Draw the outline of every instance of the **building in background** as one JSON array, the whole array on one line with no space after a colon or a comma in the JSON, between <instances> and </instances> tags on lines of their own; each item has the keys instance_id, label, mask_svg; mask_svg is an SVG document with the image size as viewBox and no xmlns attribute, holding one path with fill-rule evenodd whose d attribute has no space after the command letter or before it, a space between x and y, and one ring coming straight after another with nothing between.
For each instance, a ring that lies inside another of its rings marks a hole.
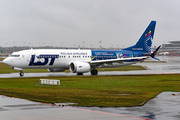
<instances>
[{"instance_id":1,"label":"building in background","mask_svg":"<svg viewBox=\"0 0 180 120\"><path fill-rule=\"evenodd\" d=\"M169 44L162 44L162 46L160 50L159 51L161 55L167 55L180 56L180 41L169 41Z\"/></svg>"}]
</instances>

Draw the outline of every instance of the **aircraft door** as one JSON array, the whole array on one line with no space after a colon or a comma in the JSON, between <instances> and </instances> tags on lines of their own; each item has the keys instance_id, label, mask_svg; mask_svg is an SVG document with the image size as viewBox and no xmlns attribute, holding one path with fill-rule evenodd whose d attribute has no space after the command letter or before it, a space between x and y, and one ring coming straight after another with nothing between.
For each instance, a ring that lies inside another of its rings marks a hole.
<instances>
[{"instance_id":1,"label":"aircraft door","mask_svg":"<svg viewBox=\"0 0 180 120\"><path fill-rule=\"evenodd\" d=\"M134 55L134 57L137 57L138 55L139 54L135 52Z\"/></svg>"},{"instance_id":2,"label":"aircraft door","mask_svg":"<svg viewBox=\"0 0 180 120\"><path fill-rule=\"evenodd\" d=\"M30 62L31 57L31 53L28 51L27 53L26 51L27 58L27 62Z\"/></svg>"}]
</instances>

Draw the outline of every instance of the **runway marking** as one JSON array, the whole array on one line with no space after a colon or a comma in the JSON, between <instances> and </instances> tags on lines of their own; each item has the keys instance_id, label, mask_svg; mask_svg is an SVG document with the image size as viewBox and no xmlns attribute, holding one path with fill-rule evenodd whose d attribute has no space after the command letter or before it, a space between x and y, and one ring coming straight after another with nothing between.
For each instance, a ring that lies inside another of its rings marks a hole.
<instances>
[{"instance_id":1,"label":"runway marking","mask_svg":"<svg viewBox=\"0 0 180 120\"><path fill-rule=\"evenodd\" d=\"M150 120L152 119L142 118L130 116L127 116L113 113L104 112L91 110L84 109L71 107L63 107L66 108L78 110L90 112L93 112L98 113L111 115L116 116L123 117L132 118L144 120Z\"/></svg>"}]
</instances>

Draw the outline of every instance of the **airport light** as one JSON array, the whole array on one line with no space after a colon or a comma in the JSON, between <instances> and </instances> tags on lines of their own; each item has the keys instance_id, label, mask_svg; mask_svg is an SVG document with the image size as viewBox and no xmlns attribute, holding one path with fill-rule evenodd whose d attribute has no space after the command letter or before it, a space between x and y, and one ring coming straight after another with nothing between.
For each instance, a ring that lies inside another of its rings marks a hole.
<instances>
[{"instance_id":1,"label":"airport light","mask_svg":"<svg viewBox=\"0 0 180 120\"><path fill-rule=\"evenodd\" d=\"M2 57L2 51L4 50L1 50L1 59Z\"/></svg>"},{"instance_id":2,"label":"airport light","mask_svg":"<svg viewBox=\"0 0 180 120\"><path fill-rule=\"evenodd\" d=\"M83 42L83 50L84 48L84 40Z\"/></svg>"},{"instance_id":3,"label":"airport light","mask_svg":"<svg viewBox=\"0 0 180 120\"><path fill-rule=\"evenodd\" d=\"M31 49L31 43L29 41L29 49Z\"/></svg>"},{"instance_id":4,"label":"airport light","mask_svg":"<svg viewBox=\"0 0 180 120\"><path fill-rule=\"evenodd\" d=\"M7 54L7 42L6 44L6 56Z\"/></svg>"},{"instance_id":5,"label":"airport light","mask_svg":"<svg viewBox=\"0 0 180 120\"><path fill-rule=\"evenodd\" d=\"M62 42L61 48L63 49L63 44Z\"/></svg>"},{"instance_id":6,"label":"airport light","mask_svg":"<svg viewBox=\"0 0 180 120\"><path fill-rule=\"evenodd\" d=\"M23 42L24 44L24 51L25 49L25 42Z\"/></svg>"},{"instance_id":7,"label":"airport light","mask_svg":"<svg viewBox=\"0 0 180 120\"><path fill-rule=\"evenodd\" d=\"M99 41L99 45L100 43L99 48L101 51L101 42L103 41Z\"/></svg>"},{"instance_id":8,"label":"airport light","mask_svg":"<svg viewBox=\"0 0 180 120\"><path fill-rule=\"evenodd\" d=\"M53 46L53 43L51 43L51 50Z\"/></svg>"},{"instance_id":9,"label":"airport light","mask_svg":"<svg viewBox=\"0 0 180 120\"><path fill-rule=\"evenodd\" d=\"M40 41L39 43L39 50L40 48Z\"/></svg>"},{"instance_id":10,"label":"airport light","mask_svg":"<svg viewBox=\"0 0 180 120\"><path fill-rule=\"evenodd\" d=\"M15 52L15 42L13 42L13 52Z\"/></svg>"}]
</instances>

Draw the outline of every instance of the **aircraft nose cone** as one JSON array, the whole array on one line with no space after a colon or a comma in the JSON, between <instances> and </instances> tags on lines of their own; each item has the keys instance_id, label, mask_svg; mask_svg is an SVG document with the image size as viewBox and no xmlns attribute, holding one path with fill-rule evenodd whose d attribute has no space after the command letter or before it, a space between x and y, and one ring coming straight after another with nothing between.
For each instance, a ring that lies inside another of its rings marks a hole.
<instances>
[{"instance_id":1,"label":"aircraft nose cone","mask_svg":"<svg viewBox=\"0 0 180 120\"><path fill-rule=\"evenodd\" d=\"M7 64L8 62L7 58L6 57L3 61L3 63Z\"/></svg>"},{"instance_id":2,"label":"aircraft nose cone","mask_svg":"<svg viewBox=\"0 0 180 120\"><path fill-rule=\"evenodd\" d=\"M7 65L11 66L11 60L9 58L5 58L3 61L3 63L7 64Z\"/></svg>"}]
</instances>

